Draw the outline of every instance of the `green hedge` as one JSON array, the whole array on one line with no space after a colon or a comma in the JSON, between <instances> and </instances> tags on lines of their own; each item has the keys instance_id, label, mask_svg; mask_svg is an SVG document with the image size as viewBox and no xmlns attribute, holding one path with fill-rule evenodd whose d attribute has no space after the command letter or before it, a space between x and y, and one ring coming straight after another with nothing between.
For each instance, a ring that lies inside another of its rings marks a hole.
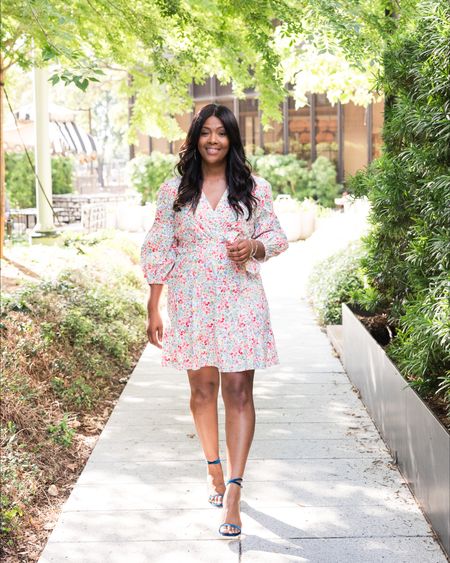
<instances>
[{"instance_id":1,"label":"green hedge","mask_svg":"<svg viewBox=\"0 0 450 563\"><path fill-rule=\"evenodd\" d=\"M312 304L320 324L342 324L341 303L356 304L371 312L375 312L381 305L381 296L370 283L367 275L361 265L361 260L364 256L365 252L361 241L353 241L346 248L315 264L308 279L306 289L308 297Z\"/></svg>"},{"instance_id":2,"label":"green hedge","mask_svg":"<svg viewBox=\"0 0 450 563\"><path fill-rule=\"evenodd\" d=\"M133 159L127 163L127 171L132 187L142 194L142 203L153 201L155 200L158 189L162 182L169 178L174 176L174 167L179 159L174 155L161 153L155 150L151 155L141 155Z\"/></svg>"},{"instance_id":3,"label":"green hedge","mask_svg":"<svg viewBox=\"0 0 450 563\"><path fill-rule=\"evenodd\" d=\"M399 30L390 41L384 55L384 74L380 80L386 94L383 156L363 171L355 175L348 186L357 195L366 195L371 203L370 220L373 226L370 235L365 239L366 255L364 266L370 278L390 304L390 316L398 321L398 330L387 351L420 393L436 393L446 400L450 416L450 326L449 303L450 273L450 108L450 5L448 0L423 0L418 3L415 30Z\"/></svg>"},{"instance_id":4,"label":"green hedge","mask_svg":"<svg viewBox=\"0 0 450 563\"><path fill-rule=\"evenodd\" d=\"M6 191L10 204L11 208L22 208L35 207L36 203L36 187L34 170L31 166L25 153L5 153L5 162L6 172L5 176L6 184ZM56 156L51 158L52 168L52 192L55 194L72 193L74 188L73 178L74 168L74 161L73 157L60 157ZM34 166L34 154L30 153L31 160Z\"/></svg>"}]
</instances>

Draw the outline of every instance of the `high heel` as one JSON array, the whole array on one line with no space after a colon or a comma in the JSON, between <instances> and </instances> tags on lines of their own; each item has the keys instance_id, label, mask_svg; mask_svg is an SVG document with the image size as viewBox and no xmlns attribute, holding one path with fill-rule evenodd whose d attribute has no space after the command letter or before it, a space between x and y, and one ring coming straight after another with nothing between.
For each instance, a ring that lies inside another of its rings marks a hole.
<instances>
[{"instance_id":1,"label":"high heel","mask_svg":"<svg viewBox=\"0 0 450 563\"><path fill-rule=\"evenodd\" d=\"M222 524L221 524L219 528L219 532L222 536L229 537L235 537L240 535L241 533L241 527L235 524L226 522ZM243 478L239 477L238 478L234 478L230 479L227 481L226 486L230 484L235 484L242 488L242 484ZM232 532L226 533L227 532L222 532L222 528L227 526L236 530L236 532Z\"/></svg>"},{"instance_id":2,"label":"high heel","mask_svg":"<svg viewBox=\"0 0 450 563\"><path fill-rule=\"evenodd\" d=\"M216 493L214 494L210 494L208 500L209 503L216 507L221 508L223 507L223 494ZM220 458L215 459L217 460L210 461L206 460L208 464L209 465L213 465L220 464L221 462ZM216 499L218 497L221 499L217 502L213 499Z\"/></svg>"}]
</instances>

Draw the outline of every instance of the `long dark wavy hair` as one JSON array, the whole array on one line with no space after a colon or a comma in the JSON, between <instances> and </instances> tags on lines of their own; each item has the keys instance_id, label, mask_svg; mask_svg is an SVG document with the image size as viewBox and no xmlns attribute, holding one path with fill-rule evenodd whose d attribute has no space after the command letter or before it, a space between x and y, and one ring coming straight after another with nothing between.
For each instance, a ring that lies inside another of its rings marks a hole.
<instances>
[{"instance_id":1,"label":"long dark wavy hair","mask_svg":"<svg viewBox=\"0 0 450 563\"><path fill-rule=\"evenodd\" d=\"M194 214L200 199L203 182L202 159L197 147L203 125L210 116L215 116L222 122L229 140L229 150L227 154L226 177L228 188L228 200L230 205L235 211L237 216L244 213L241 204L245 205L248 210L248 221L251 217L253 211L257 204L258 199L252 192L256 184L252 174L252 167L246 157L240 134L238 123L232 111L223 105L212 103L205 106L195 115L188 132L179 152L180 159L175 168L181 177L181 181L178 188L178 193L173 206L174 211L180 211L183 206L190 204Z\"/></svg>"}]
</instances>

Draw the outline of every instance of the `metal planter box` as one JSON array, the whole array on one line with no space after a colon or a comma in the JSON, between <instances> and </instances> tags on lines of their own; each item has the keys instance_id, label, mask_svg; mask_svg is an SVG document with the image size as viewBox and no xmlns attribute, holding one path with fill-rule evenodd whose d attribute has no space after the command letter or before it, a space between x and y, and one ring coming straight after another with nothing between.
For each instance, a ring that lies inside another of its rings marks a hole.
<instances>
[{"instance_id":1,"label":"metal planter box","mask_svg":"<svg viewBox=\"0 0 450 563\"><path fill-rule=\"evenodd\" d=\"M342 304L343 340L343 361L345 369L350 379L360 392L361 398L415 497L439 538L446 553L450 556L450 434L416 392L411 388L381 347L365 327L356 317L346 304Z\"/></svg>"}]
</instances>

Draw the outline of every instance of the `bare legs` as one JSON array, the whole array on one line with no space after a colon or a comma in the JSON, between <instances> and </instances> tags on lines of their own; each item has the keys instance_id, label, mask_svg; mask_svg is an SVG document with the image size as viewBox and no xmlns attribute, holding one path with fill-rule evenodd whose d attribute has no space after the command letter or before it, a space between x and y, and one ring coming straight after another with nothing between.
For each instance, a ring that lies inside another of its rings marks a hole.
<instances>
[{"instance_id":1,"label":"bare legs","mask_svg":"<svg viewBox=\"0 0 450 563\"><path fill-rule=\"evenodd\" d=\"M228 478L243 477L247 460L255 429L255 413L253 399L253 391L254 369L240 372L222 372L221 377L222 396L225 408L225 419L228 471ZM188 370L188 375L191 388L191 396L190 407L206 459L213 460L219 457L217 404L219 385L219 370L215 367L208 366L195 370ZM223 501L224 505L224 517L223 521L241 525L239 510L240 487L232 484L227 487ZM225 489L221 465L208 465L208 481L213 491L222 495ZM230 528L223 531L235 531Z\"/></svg>"},{"instance_id":2,"label":"bare legs","mask_svg":"<svg viewBox=\"0 0 450 563\"><path fill-rule=\"evenodd\" d=\"M188 374L191 391L190 407L191 411L206 460L213 461L219 457L218 421L217 403L219 386L219 370L215 367L208 366L195 370L188 370ZM222 469L220 464L207 465L208 479L208 486L211 494L223 495L225 488ZM220 503L220 497L215 496L212 501Z\"/></svg>"},{"instance_id":3,"label":"bare legs","mask_svg":"<svg viewBox=\"0 0 450 563\"><path fill-rule=\"evenodd\" d=\"M225 420L228 468L228 478L243 477L249 452L253 438L255 426L255 412L253 400L253 389L254 369L241 372L222 372L222 395L225 407ZM224 508L223 521L241 526L241 521L239 507L241 488L233 483L227 487L223 502ZM236 532L234 528L224 527L224 533Z\"/></svg>"}]
</instances>

